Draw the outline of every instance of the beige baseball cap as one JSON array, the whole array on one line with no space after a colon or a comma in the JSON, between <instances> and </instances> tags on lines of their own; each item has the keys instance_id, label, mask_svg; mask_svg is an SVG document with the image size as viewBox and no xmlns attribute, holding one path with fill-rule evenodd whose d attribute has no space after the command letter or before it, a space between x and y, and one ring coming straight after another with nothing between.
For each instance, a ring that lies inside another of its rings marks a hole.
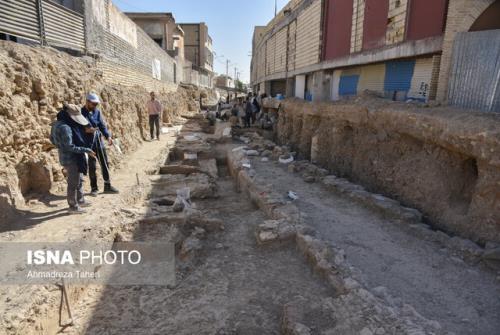
<instances>
[{"instance_id":1,"label":"beige baseball cap","mask_svg":"<svg viewBox=\"0 0 500 335\"><path fill-rule=\"evenodd\" d=\"M74 104L67 104L64 106L66 111L73 120L79 124L83 126L85 126L89 124L88 120L81 114L81 108L78 106Z\"/></svg>"}]
</instances>

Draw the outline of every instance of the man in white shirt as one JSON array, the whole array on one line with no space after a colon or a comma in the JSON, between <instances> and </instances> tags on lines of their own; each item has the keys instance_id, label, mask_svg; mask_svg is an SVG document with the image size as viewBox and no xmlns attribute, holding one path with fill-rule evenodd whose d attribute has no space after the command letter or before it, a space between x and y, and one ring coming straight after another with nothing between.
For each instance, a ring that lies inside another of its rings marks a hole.
<instances>
[{"instance_id":1,"label":"man in white shirt","mask_svg":"<svg viewBox=\"0 0 500 335\"><path fill-rule=\"evenodd\" d=\"M149 116L149 120L150 132L151 140L154 140L154 129L156 126L156 139L160 141L160 120L163 109L162 105L159 101L155 99L155 92L150 92L151 99L147 104L147 109Z\"/></svg>"}]
</instances>

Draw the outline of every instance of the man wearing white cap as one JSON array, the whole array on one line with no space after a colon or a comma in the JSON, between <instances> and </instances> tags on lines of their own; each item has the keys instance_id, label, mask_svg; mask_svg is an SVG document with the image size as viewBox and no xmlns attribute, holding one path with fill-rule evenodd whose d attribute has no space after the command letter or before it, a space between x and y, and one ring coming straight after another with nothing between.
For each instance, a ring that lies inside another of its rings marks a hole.
<instances>
[{"instance_id":1,"label":"man wearing white cap","mask_svg":"<svg viewBox=\"0 0 500 335\"><path fill-rule=\"evenodd\" d=\"M85 201L83 190L83 175L87 174L87 162L85 154L87 154L95 159L96 155L90 148L86 146L85 131L85 127L89 124L87 119L82 115L78 106L74 105L65 105L62 111L58 113L56 122L52 127L50 140L58 148L59 160L61 165L65 168L67 176L67 199L69 206L69 211L73 213L82 213L86 212L80 207L86 207L90 204Z\"/></svg>"},{"instance_id":2,"label":"man wearing white cap","mask_svg":"<svg viewBox=\"0 0 500 335\"><path fill-rule=\"evenodd\" d=\"M96 167L98 159L101 166L102 176L104 180L104 193L111 194L115 194L119 191L111 185L109 166L105 145L102 136L107 140L109 145L113 144L112 136L108 129L100 111L97 107L100 103L100 100L97 94L93 93L88 93L85 106L81 110L82 114L88 121L90 125L96 131L92 133L87 133L87 142L90 148L97 153L97 160L96 158L89 157L89 174L91 185L91 195L96 197L99 191L97 182Z\"/></svg>"}]
</instances>

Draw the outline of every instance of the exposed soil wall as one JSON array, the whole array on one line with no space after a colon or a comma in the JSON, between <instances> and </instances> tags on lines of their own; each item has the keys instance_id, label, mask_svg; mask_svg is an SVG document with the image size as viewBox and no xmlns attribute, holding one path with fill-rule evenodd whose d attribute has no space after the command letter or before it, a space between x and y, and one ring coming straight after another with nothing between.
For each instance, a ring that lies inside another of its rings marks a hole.
<instances>
[{"instance_id":1,"label":"exposed soil wall","mask_svg":"<svg viewBox=\"0 0 500 335\"><path fill-rule=\"evenodd\" d=\"M280 113L277 134L280 144L287 144L303 158L311 159L311 149L313 160L333 173L363 185L371 191L378 192L393 197L407 205L421 210L433 225L441 229L484 243L488 241L500 242L500 118L496 115L440 108L411 107L405 104L395 104L373 99L361 99L348 103L311 103L295 99L290 99L283 102Z\"/></svg>"},{"instance_id":2,"label":"exposed soil wall","mask_svg":"<svg viewBox=\"0 0 500 335\"><path fill-rule=\"evenodd\" d=\"M50 143L49 137L51 125L64 102L83 104L87 92L94 91L99 94L103 102L101 107L109 127L115 138L119 138L125 156L118 156L113 150L109 150L111 165L116 165L130 152L136 149L143 140L149 136L147 131L148 123L145 105L149 96L144 87L127 88L117 85L110 84L104 80L100 71L96 70L95 61L89 57L78 58L47 48L35 48L4 41L0 41L0 80L2 84L0 95L0 226L13 211L23 207L26 196L38 193L46 193L58 187L64 179L63 171L58 162L57 151ZM166 87L159 92L159 98L165 107L163 119L166 123L180 113L197 108L199 93L196 89L177 88L173 90Z\"/></svg>"}]
</instances>

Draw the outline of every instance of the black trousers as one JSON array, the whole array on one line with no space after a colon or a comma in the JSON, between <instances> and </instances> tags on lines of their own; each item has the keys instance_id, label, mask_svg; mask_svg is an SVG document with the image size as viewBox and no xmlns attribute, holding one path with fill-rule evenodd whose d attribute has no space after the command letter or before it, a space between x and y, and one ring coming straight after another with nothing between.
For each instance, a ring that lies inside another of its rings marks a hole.
<instances>
[{"instance_id":1,"label":"black trousers","mask_svg":"<svg viewBox=\"0 0 500 335\"><path fill-rule=\"evenodd\" d=\"M160 137L160 115L149 115L149 118L150 134L152 140L154 137L154 129L156 126L156 138L159 139Z\"/></svg>"},{"instance_id":2,"label":"black trousers","mask_svg":"<svg viewBox=\"0 0 500 335\"><path fill-rule=\"evenodd\" d=\"M245 115L244 120L244 126L246 127L250 127L251 125L251 120L252 116L250 115Z\"/></svg>"},{"instance_id":3,"label":"black trousers","mask_svg":"<svg viewBox=\"0 0 500 335\"><path fill-rule=\"evenodd\" d=\"M92 157L89 156L88 162L89 170L89 177L91 185L91 190L98 190L96 170L97 168L97 160L98 158L101 168L102 176L105 184L109 184L110 182L109 166L107 154L104 145L100 146L98 144L95 148L96 155L97 153L97 159Z\"/></svg>"}]
</instances>

